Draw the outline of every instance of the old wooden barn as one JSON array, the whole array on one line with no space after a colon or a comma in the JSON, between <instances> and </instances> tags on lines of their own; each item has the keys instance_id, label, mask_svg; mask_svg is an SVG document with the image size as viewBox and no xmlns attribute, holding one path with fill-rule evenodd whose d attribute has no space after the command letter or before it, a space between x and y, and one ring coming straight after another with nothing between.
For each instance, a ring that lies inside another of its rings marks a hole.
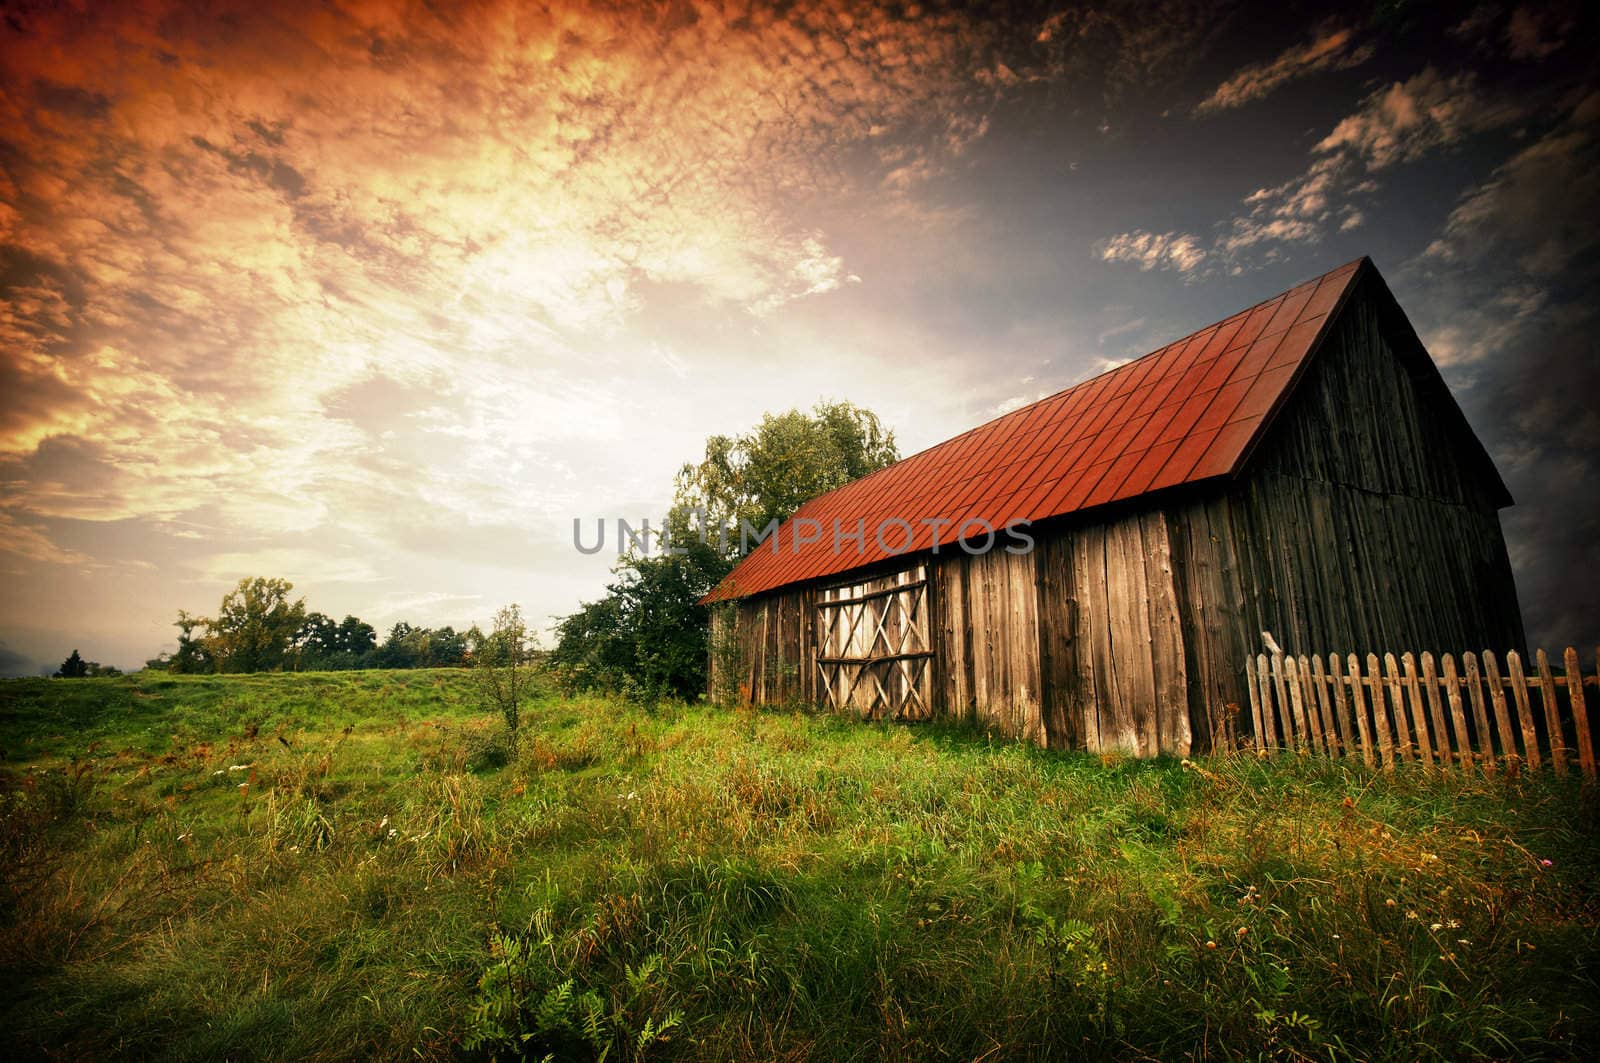
<instances>
[{"instance_id":1,"label":"old wooden barn","mask_svg":"<svg viewBox=\"0 0 1600 1063\"><path fill-rule=\"evenodd\" d=\"M1522 647L1521 619L1497 510L1511 503L1508 491L1377 269L1362 258L1093 379L1006 415L808 502L714 589L713 686L725 681L759 704L799 700L903 719L967 718L1051 747L1183 754L1205 746L1227 705L1246 705L1245 661L1268 631L1293 652ZM1001 535L987 553L985 529L1022 521L1033 544Z\"/></svg>"}]
</instances>

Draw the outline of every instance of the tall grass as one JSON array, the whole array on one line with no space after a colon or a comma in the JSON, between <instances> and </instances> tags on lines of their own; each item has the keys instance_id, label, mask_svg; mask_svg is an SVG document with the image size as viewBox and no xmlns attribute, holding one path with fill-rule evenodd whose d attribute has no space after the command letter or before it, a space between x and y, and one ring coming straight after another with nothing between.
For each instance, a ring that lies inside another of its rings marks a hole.
<instances>
[{"instance_id":1,"label":"tall grass","mask_svg":"<svg viewBox=\"0 0 1600 1063\"><path fill-rule=\"evenodd\" d=\"M1600 1031L1594 1003L1600 920L1594 798L1574 780L1429 778L1295 756L1139 762L1050 753L951 728L866 724L802 712L729 712L702 706L631 707L602 700L543 700L528 708L515 749L494 717L476 711L467 676L446 672L5 682L0 695L0 976L8 987L0 1023L14 1055L81 1058L116 1053L184 1058L484 1057L798 1059L1111 1057L1450 1058L1475 1055L1572 1057Z\"/></svg>"}]
</instances>

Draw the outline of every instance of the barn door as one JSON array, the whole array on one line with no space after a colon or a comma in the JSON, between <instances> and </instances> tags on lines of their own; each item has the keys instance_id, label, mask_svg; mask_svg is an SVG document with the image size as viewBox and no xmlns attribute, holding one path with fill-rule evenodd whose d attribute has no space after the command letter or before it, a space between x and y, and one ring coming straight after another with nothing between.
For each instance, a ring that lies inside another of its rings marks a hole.
<instances>
[{"instance_id":1,"label":"barn door","mask_svg":"<svg viewBox=\"0 0 1600 1063\"><path fill-rule=\"evenodd\" d=\"M932 718L931 699L933 655L930 633L929 588L926 567L919 565L898 573L822 591L817 599L817 664L821 689L832 709L849 708L869 718L922 720Z\"/></svg>"}]
</instances>

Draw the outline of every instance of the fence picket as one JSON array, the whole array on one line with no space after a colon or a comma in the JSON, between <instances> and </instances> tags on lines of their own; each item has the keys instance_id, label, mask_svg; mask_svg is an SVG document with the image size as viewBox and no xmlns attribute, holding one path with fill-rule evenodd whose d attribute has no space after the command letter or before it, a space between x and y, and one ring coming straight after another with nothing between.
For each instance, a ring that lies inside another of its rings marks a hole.
<instances>
[{"instance_id":1,"label":"fence picket","mask_svg":"<svg viewBox=\"0 0 1600 1063\"><path fill-rule=\"evenodd\" d=\"M1290 709L1290 700L1285 686L1284 659L1281 652L1274 652L1271 657L1273 686L1275 690L1278 709L1283 721L1284 748L1295 748L1303 741L1302 736L1296 732Z\"/></svg>"},{"instance_id":2,"label":"fence picket","mask_svg":"<svg viewBox=\"0 0 1600 1063\"><path fill-rule=\"evenodd\" d=\"M1394 766L1395 753L1378 661L1376 654L1370 652L1367 656L1367 673L1366 682L1370 692L1374 723L1378 733L1378 743L1385 771L1392 770Z\"/></svg>"},{"instance_id":3,"label":"fence picket","mask_svg":"<svg viewBox=\"0 0 1600 1063\"><path fill-rule=\"evenodd\" d=\"M1453 656L1447 652L1442 658L1441 663L1445 693L1450 706L1452 719L1455 726L1460 752L1465 770L1470 771L1473 765L1473 759L1470 734L1467 727L1459 681Z\"/></svg>"},{"instance_id":4,"label":"fence picket","mask_svg":"<svg viewBox=\"0 0 1600 1063\"><path fill-rule=\"evenodd\" d=\"M1311 671L1313 686L1316 691L1325 734L1328 741L1330 754L1335 755L1344 755L1348 749L1348 730L1341 736L1334 716L1328 686L1328 680L1321 657L1314 654L1311 659Z\"/></svg>"},{"instance_id":5,"label":"fence picket","mask_svg":"<svg viewBox=\"0 0 1600 1063\"><path fill-rule=\"evenodd\" d=\"M1369 730L1366 705L1361 686L1361 675L1358 661L1354 653L1347 656L1347 667L1346 680L1353 703L1356 727L1365 764L1370 768L1374 763L1373 739ZM1330 659L1337 673L1338 667L1338 657L1330 654ZM1341 699L1345 695L1341 692Z\"/></svg>"},{"instance_id":6,"label":"fence picket","mask_svg":"<svg viewBox=\"0 0 1600 1063\"><path fill-rule=\"evenodd\" d=\"M1286 749L1353 758L1358 748L1366 767L1392 771L1397 763L1419 761L1426 771L1473 773L1475 766L1489 776L1504 768L1514 777L1518 769L1537 770L1547 764L1559 775L1567 774L1569 759L1575 759L1587 785L1600 771L1585 685L1600 685L1600 646L1595 649L1596 673L1585 677L1576 648L1567 647L1554 668L1545 650L1537 650L1532 668L1516 649L1499 656L1491 650L1450 654L1395 652L1365 654L1365 671L1357 654L1289 655L1267 638L1270 651L1246 660L1245 672L1257 750ZM1543 713L1533 708L1533 689L1538 688ZM1569 704L1563 709L1559 699L1564 686Z\"/></svg>"},{"instance_id":7,"label":"fence picket","mask_svg":"<svg viewBox=\"0 0 1600 1063\"><path fill-rule=\"evenodd\" d=\"M1273 703L1269 672L1270 666L1266 654L1258 654L1256 672L1259 694L1262 705L1266 742L1266 749L1279 749L1277 712Z\"/></svg>"},{"instance_id":8,"label":"fence picket","mask_svg":"<svg viewBox=\"0 0 1600 1063\"><path fill-rule=\"evenodd\" d=\"M1397 662L1393 653L1386 653L1384 659L1385 677L1396 736L1396 743L1403 761L1409 764L1414 755L1414 747L1404 704Z\"/></svg>"},{"instance_id":9,"label":"fence picket","mask_svg":"<svg viewBox=\"0 0 1600 1063\"><path fill-rule=\"evenodd\" d=\"M1583 679L1575 648L1567 647L1564 658L1569 700L1573 718L1580 763L1585 778L1593 782L1596 776L1596 767L1583 688Z\"/></svg>"},{"instance_id":10,"label":"fence picket","mask_svg":"<svg viewBox=\"0 0 1600 1063\"><path fill-rule=\"evenodd\" d=\"M1470 759L1464 762L1458 762L1459 741L1464 739L1464 726L1459 739L1453 744L1451 732L1446 723L1439 683L1431 653L1424 651L1421 657L1422 685L1428 704L1441 764L1446 770L1460 769L1464 771L1470 769Z\"/></svg>"},{"instance_id":11,"label":"fence picket","mask_svg":"<svg viewBox=\"0 0 1600 1063\"><path fill-rule=\"evenodd\" d=\"M1548 740L1552 763L1557 775L1565 775L1567 770L1566 748L1555 684L1552 676L1547 654L1542 648L1536 651L1536 662L1548 733Z\"/></svg>"},{"instance_id":12,"label":"fence picket","mask_svg":"<svg viewBox=\"0 0 1600 1063\"><path fill-rule=\"evenodd\" d=\"M1482 662L1487 681L1490 701L1494 714L1494 719L1503 757L1512 760L1520 759L1497 661L1492 651L1485 650L1482 655Z\"/></svg>"},{"instance_id":13,"label":"fence picket","mask_svg":"<svg viewBox=\"0 0 1600 1063\"><path fill-rule=\"evenodd\" d=\"M1541 766L1542 760L1525 677L1520 655L1515 649L1505 655L1513 698L1516 706L1523 743L1524 758L1529 768L1537 769Z\"/></svg>"},{"instance_id":14,"label":"fence picket","mask_svg":"<svg viewBox=\"0 0 1600 1063\"><path fill-rule=\"evenodd\" d=\"M1253 727L1252 734L1256 748L1262 750L1266 749L1263 728L1263 716L1260 703L1254 659L1247 656L1245 661L1246 669L1246 687Z\"/></svg>"},{"instance_id":15,"label":"fence picket","mask_svg":"<svg viewBox=\"0 0 1600 1063\"><path fill-rule=\"evenodd\" d=\"M1283 659L1284 674L1283 678L1287 688L1296 730L1296 747L1316 750L1316 740L1312 733L1305 711L1302 685L1299 680L1298 666L1294 657L1290 656Z\"/></svg>"},{"instance_id":16,"label":"fence picket","mask_svg":"<svg viewBox=\"0 0 1600 1063\"><path fill-rule=\"evenodd\" d=\"M1470 651L1462 654L1464 680L1478 733L1478 746L1480 755L1484 760L1486 772L1492 772L1497 765L1493 738L1481 685L1479 668L1476 655Z\"/></svg>"},{"instance_id":17,"label":"fence picket","mask_svg":"<svg viewBox=\"0 0 1600 1063\"><path fill-rule=\"evenodd\" d=\"M1416 736L1419 754L1424 765L1431 770L1433 766L1433 744L1430 739L1428 723L1423 705L1422 694L1418 685L1415 659L1412 653L1406 652L1402 657L1403 678L1404 688L1410 707L1411 719Z\"/></svg>"}]
</instances>

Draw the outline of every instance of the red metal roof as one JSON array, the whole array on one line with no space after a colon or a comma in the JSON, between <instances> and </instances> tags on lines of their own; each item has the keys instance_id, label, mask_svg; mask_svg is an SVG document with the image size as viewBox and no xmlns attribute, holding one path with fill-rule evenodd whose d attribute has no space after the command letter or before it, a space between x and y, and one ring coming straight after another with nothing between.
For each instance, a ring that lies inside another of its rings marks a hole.
<instances>
[{"instance_id":1,"label":"red metal roof","mask_svg":"<svg viewBox=\"0 0 1600 1063\"><path fill-rule=\"evenodd\" d=\"M1014 411L807 502L765 542L754 548L706 598L706 602L745 597L792 583L841 573L901 554L927 550L935 546L935 527L923 521L939 520L937 545L954 545L965 522L981 520L998 530L1008 521L1037 521L1129 499L1157 490L1236 474L1368 260L1361 258L1106 373ZM882 522L897 518L911 524L910 549L901 549L908 532L896 524L885 527L881 544L874 533ZM848 538L864 520L866 535L861 548ZM967 536L984 538L983 526L971 525ZM842 537L835 548L835 521Z\"/></svg>"}]
</instances>

